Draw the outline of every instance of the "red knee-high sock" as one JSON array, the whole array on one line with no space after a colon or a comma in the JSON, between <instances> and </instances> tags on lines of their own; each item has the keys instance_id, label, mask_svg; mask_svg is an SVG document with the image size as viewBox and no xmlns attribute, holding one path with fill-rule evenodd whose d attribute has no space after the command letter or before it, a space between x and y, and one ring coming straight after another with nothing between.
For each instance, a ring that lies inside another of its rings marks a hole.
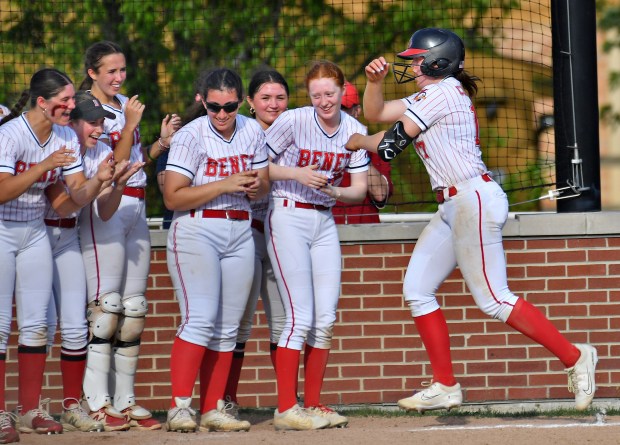
<instances>
[{"instance_id":1,"label":"red knee-high sock","mask_svg":"<svg viewBox=\"0 0 620 445\"><path fill-rule=\"evenodd\" d=\"M170 368L172 393L171 404L171 408L176 406L174 399L176 397L192 397L193 389L206 349L204 346L193 344L176 337L173 344L171 355Z\"/></svg>"},{"instance_id":2,"label":"red knee-high sock","mask_svg":"<svg viewBox=\"0 0 620 445\"><path fill-rule=\"evenodd\" d=\"M201 413L205 413L211 410L216 409L218 400L223 399L227 381L230 371L233 356L233 352L224 352L214 351L207 348L203 358L200 370Z\"/></svg>"},{"instance_id":3,"label":"red knee-high sock","mask_svg":"<svg viewBox=\"0 0 620 445\"><path fill-rule=\"evenodd\" d=\"M85 348L78 350L67 350L61 348L60 366L61 370L64 393L63 394L65 399L72 398L79 401L82 393L82 384L86 365L87 349Z\"/></svg>"},{"instance_id":4,"label":"red knee-high sock","mask_svg":"<svg viewBox=\"0 0 620 445\"><path fill-rule=\"evenodd\" d=\"M304 355L304 407L311 407L320 405L320 396L325 373L330 350L317 348L306 345Z\"/></svg>"},{"instance_id":5,"label":"red knee-high sock","mask_svg":"<svg viewBox=\"0 0 620 445\"><path fill-rule=\"evenodd\" d=\"M237 393L240 376L244 359L244 355L245 343L237 343L232 356L232 361L228 378L224 394L224 396L237 403Z\"/></svg>"},{"instance_id":6,"label":"red knee-high sock","mask_svg":"<svg viewBox=\"0 0 620 445\"><path fill-rule=\"evenodd\" d=\"M277 343L270 343L270 356L271 360L274 370L276 369L277 357L277 352L278 346L277 348Z\"/></svg>"},{"instance_id":7,"label":"red knee-high sock","mask_svg":"<svg viewBox=\"0 0 620 445\"><path fill-rule=\"evenodd\" d=\"M6 353L0 353L0 410L5 411L6 409L5 397L6 377L5 379L6 373Z\"/></svg>"},{"instance_id":8,"label":"red knee-high sock","mask_svg":"<svg viewBox=\"0 0 620 445\"><path fill-rule=\"evenodd\" d=\"M580 356L580 351L564 337L552 323L547 319L543 313L534 306L521 298L519 298L506 322L510 326L546 348L562 361L565 367L571 367L576 363Z\"/></svg>"},{"instance_id":9,"label":"red knee-high sock","mask_svg":"<svg viewBox=\"0 0 620 445\"><path fill-rule=\"evenodd\" d=\"M22 408L22 414L31 410L39 407L42 386L47 352L47 346L35 347L31 347L20 345L18 348L18 367L19 371L18 382L18 403Z\"/></svg>"},{"instance_id":10,"label":"red knee-high sock","mask_svg":"<svg viewBox=\"0 0 620 445\"><path fill-rule=\"evenodd\" d=\"M449 334L447 324L441 309L437 310L428 314L418 317L414 317L414 321L429 358L433 372L433 381L448 386L452 386L456 384L456 380L454 376L451 355Z\"/></svg>"},{"instance_id":11,"label":"red knee-high sock","mask_svg":"<svg viewBox=\"0 0 620 445\"><path fill-rule=\"evenodd\" d=\"M300 351L282 347L277 347L277 364L276 371L278 399L278 411L281 413L289 409L297 403L296 393L297 387L299 367Z\"/></svg>"}]
</instances>

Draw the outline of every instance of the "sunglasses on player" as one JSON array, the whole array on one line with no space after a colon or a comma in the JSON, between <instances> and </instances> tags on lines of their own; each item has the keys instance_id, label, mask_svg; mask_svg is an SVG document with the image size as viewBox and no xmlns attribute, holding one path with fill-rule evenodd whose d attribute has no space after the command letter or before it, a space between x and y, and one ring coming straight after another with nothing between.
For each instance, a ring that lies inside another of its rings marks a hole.
<instances>
[{"instance_id":1,"label":"sunglasses on player","mask_svg":"<svg viewBox=\"0 0 620 445\"><path fill-rule=\"evenodd\" d=\"M239 106L239 102L230 102L223 105L217 103L207 102L205 104L206 109L211 112L217 114L223 109L226 113L231 113L237 110Z\"/></svg>"}]
</instances>

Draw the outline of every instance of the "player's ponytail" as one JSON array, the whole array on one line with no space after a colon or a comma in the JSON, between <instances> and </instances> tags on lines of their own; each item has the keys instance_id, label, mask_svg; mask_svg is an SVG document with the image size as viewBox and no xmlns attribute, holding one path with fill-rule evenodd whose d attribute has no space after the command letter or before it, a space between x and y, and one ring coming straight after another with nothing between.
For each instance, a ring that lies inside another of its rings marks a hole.
<instances>
[{"instance_id":1,"label":"player's ponytail","mask_svg":"<svg viewBox=\"0 0 620 445\"><path fill-rule=\"evenodd\" d=\"M0 126L5 124L14 118L20 115L23 109L26 105L30 97L30 90L27 89L23 91L19 99L16 103L11 109L9 114L2 118L0 122Z\"/></svg>"},{"instance_id":2,"label":"player's ponytail","mask_svg":"<svg viewBox=\"0 0 620 445\"><path fill-rule=\"evenodd\" d=\"M482 81L479 77L469 74L467 71L461 70L453 74L456 79L460 81L463 87L467 92L470 98L473 98L477 93L478 89L477 82Z\"/></svg>"}]
</instances>

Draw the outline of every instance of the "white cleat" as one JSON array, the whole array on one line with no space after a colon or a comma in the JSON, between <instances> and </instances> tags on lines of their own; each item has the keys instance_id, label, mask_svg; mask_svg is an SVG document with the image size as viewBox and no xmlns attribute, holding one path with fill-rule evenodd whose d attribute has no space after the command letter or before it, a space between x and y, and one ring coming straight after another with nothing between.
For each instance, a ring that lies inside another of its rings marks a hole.
<instances>
[{"instance_id":1,"label":"white cleat","mask_svg":"<svg viewBox=\"0 0 620 445\"><path fill-rule=\"evenodd\" d=\"M191 403L191 397L175 397L175 401L176 407L169 410L167 415L166 430L169 431L185 433L190 432L195 432L197 428L195 417L196 412L190 407Z\"/></svg>"},{"instance_id":2,"label":"white cleat","mask_svg":"<svg viewBox=\"0 0 620 445\"><path fill-rule=\"evenodd\" d=\"M241 431L249 431L251 426L250 422L243 420L238 420L226 411L226 403L222 400L218 400L217 404L217 408L201 415L200 428L201 431L222 431L226 432Z\"/></svg>"},{"instance_id":3,"label":"white cleat","mask_svg":"<svg viewBox=\"0 0 620 445\"><path fill-rule=\"evenodd\" d=\"M568 374L568 390L575 394L575 406L577 410L584 410L589 407L593 399L596 388L595 381L595 371L598 358L596 349L590 345L586 344L574 344L581 352L580 358L574 366L565 370Z\"/></svg>"},{"instance_id":4,"label":"white cleat","mask_svg":"<svg viewBox=\"0 0 620 445\"><path fill-rule=\"evenodd\" d=\"M445 386L438 382L432 383L425 383L428 388L414 394L410 397L402 399L398 401L398 406L403 409L408 410L415 410L421 413L431 410L458 408L462 403L463 398L460 383L453 386Z\"/></svg>"},{"instance_id":5,"label":"white cleat","mask_svg":"<svg viewBox=\"0 0 620 445\"><path fill-rule=\"evenodd\" d=\"M306 408L306 411L310 413L326 419L330 421L330 425L326 428L343 428L347 426L348 422L348 418L338 413L334 410L326 406L320 404L313 407Z\"/></svg>"},{"instance_id":6,"label":"white cleat","mask_svg":"<svg viewBox=\"0 0 620 445\"><path fill-rule=\"evenodd\" d=\"M316 415L296 404L295 405L282 413L279 413L277 409L274 414L274 426L276 430L308 430L321 429L330 427L331 423L328 419L322 416Z\"/></svg>"},{"instance_id":7,"label":"white cleat","mask_svg":"<svg viewBox=\"0 0 620 445\"><path fill-rule=\"evenodd\" d=\"M104 432L104 424L90 417L77 399L72 398L68 398L62 401L63 411L60 420L64 430L67 431L95 432Z\"/></svg>"}]
</instances>

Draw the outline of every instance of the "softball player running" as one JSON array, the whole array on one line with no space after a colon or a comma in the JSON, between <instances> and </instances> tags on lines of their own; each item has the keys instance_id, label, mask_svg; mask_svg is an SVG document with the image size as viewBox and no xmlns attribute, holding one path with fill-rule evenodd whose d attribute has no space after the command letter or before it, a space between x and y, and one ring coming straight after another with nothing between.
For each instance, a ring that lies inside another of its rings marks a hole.
<instances>
[{"instance_id":1,"label":"softball player running","mask_svg":"<svg viewBox=\"0 0 620 445\"><path fill-rule=\"evenodd\" d=\"M597 351L588 344L571 344L540 311L526 301L514 295L508 288L501 230L507 220L508 208L507 197L497 183L493 181L481 157L476 114L470 98L477 92L476 77L464 71L465 50L462 40L448 29L426 28L414 32L406 49L397 56L410 61L404 70L394 70L399 84L414 79L421 91L405 99L383 102L382 83L389 69L384 58L375 59L366 68L367 84L364 96L364 115L371 122L397 122L387 131L370 136L354 135L346 146L353 150L364 148L377 152L385 160L391 160L411 142L426 167L440 207L421 235L414 249L404 281L404 295L430 360L433 371L432 382L428 388L398 402L401 408L420 411L458 407L462 402L461 388L453 373L447 324L435 296L438 287L458 265L479 308L485 313L504 322L545 347L560 359L569 375L569 390L575 393L576 409L583 410L589 406L594 395Z\"/></svg>"},{"instance_id":2,"label":"softball player running","mask_svg":"<svg viewBox=\"0 0 620 445\"><path fill-rule=\"evenodd\" d=\"M60 360L64 396L61 422L65 431L104 431L104 425L89 416L80 403L86 359L88 338L88 329L86 317L86 281L76 222L78 211L71 214L69 218L61 218L48 201L44 222L52 249L54 264L53 297L48 312L48 345L53 345L57 321L60 320L60 329L62 342ZM70 126L77 134L84 166L84 173L87 178L96 176L99 165L110 163L111 151L109 146L97 140L103 130L103 118L115 118L113 114L105 110L97 99L89 93L83 91L77 93L75 97L76 108L72 109ZM115 188L106 188L96 200L102 212L114 211L120 200L121 194L117 191L142 164L135 165L129 171L126 167L129 161L121 161L115 168Z\"/></svg>"},{"instance_id":3,"label":"softball player running","mask_svg":"<svg viewBox=\"0 0 620 445\"><path fill-rule=\"evenodd\" d=\"M259 294L261 297L270 332L270 352L272 363L275 370L277 343L282 332L286 317L271 264L267 252L264 230L264 221L269 203L269 195L259 200L251 202L252 220L251 225L255 248L254 278L247 306L239 327L239 331L225 393L225 400L231 413L236 416L238 411L237 390L243 363L245 346L250 334ZM249 84L247 100L250 107L250 113L265 131L282 112L286 110L288 105L289 91L287 82L279 72L274 70L260 70L253 75Z\"/></svg>"},{"instance_id":4,"label":"softball player running","mask_svg":"<svg viewBox=\"0 0 620 445\"><path fill-rule=\"evenodd\" d=\"M150 262L150 239L145 210L146 173L141 169L128 180L118 209L108 221L104 221L94 205L81 213L80 228L81 247L86 270L89 306L88 316L91 333L84 384L84 392L93 418L104 423L107 430L127 429L127 425L143 430L160 429L161 425L147 410L137 404L134 389L140 342L148 307L145 295ZM129 99L119 93L126 78L126 66L124 53L114 42L96 42L87 49L85 57L86 80L81 84L83 89L90 88L93 95L100 100L106 110L114 114L116 119L105 119L102 140L112 147L116 161L129 160L133 164L154 159L167 148L172 134L180 122L178 118L164 117L158 142L147 148L142 146L138 127L145 106L134 96Z\"/></svg>"},{"instance_id":5,"label":"softball player running","mask_svg":"<svg viewBox=\"0 0 620 445\"><path fill-rule=\"evenodd\" d=\"M39 406L47 350L47 312L51 297L53 270L52 254L44 223L45 193L58 188L64 192L63 184L57 180L62 173L72 200L64 201L52 199L57 211L62 215L90 202L97 194L104 181L112 178L113 167L110 163L92 180L85 180L76 134L67 126L70 113L74 106L74 88L70 79L58 70L47 68L34 73L30 83L30 110L16 118L3 120L0 129L0 245L0 270L2 274L0 281L0 407L0 438L5 444L20 440L10 415L5 411L5 366L7 342L10 332L12 299L15 294L19 332L18 367L19 430L23 432L50 433L62 433L62 426ZM36 279L27 279L36 270ZM70 211L65 204L71 201Z\"/></svg>"},{"instance_id":6,"label":"softball player running","mask_svg":"<svg viewBox=\"0 0 620 445\"><path fill-rule=\"evenodd\" d=\"M283 112L266 131L267 141L274 164L270 169L270 177L273 181L271 202L266 221L267 246L286 313L286 323L279 341L276 356L276 369L278 392L278 407L274 415L275 429L305 430L347 425L347 418L320 404L320 394L329 353L340 291L341 255L336 226L330 210L337 198L344 202L359 202L366 196L368 160L364 151L351 154L343 146L352 134L366 131L362 124L341 110L341 101L344 91L344 75L338 66L328 60L313 63L304 80L313 106ZM305 343L304 364L305 368L304 409L297 404L296 394L300 353ZM351 187L338 187L345 170L351 172Z\"/></svg>"},{"instance_id":7,"label":"softball player running","mask_svg":"<svg viewBox=\"0 0 620 445\"><path fill-rule=\"evenodd\" d=\"M193 431L197 428L191 404L194 383L200 369L201 414L200 429L218 431L248 430L251 423L236 419L225 410L224 393L240 324L252 285L254 262L254 245L250 224L250 199L260 199L269 189L268 160L263 131L257 122L237 114L243 99L241 78L233 71L223 68L214 70L205 75L200 92L200 101L208 115L197 118L184 125L173 138L164 181L164 200L167 207L175 211L173 221L168 232L167 253L168 267L180 307L181 321L172 349L171 362L172 398L166 426L169 431Z\"/></svg>"}]
</instances>

